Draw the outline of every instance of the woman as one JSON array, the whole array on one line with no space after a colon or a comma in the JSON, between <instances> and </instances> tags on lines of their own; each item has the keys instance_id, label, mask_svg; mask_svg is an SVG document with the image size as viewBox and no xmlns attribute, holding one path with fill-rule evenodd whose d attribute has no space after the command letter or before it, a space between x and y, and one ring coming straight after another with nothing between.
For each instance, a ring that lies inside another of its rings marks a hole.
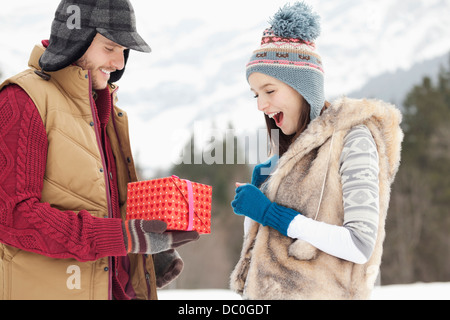
<instances>
[{"instance_id":1,"label":"woman","mask_svg":"<svg viewBox=\"0 0 450 320\"><path fill-rule=\"evenodd\" d=\"M237 184L236 195L232 204L235 214L245 216L245 234L241 257L231 277L231 287L248 299L368 299L379 272L391 184L399 167L401 143L403 134L400 128L401 114L395 107L379 101L340 99L331 104L325 103L322 60L315 49L314 41L320 33L319 18L303 2L281 8L271 22L272 26L264 32L260 48L255 51L247 67L247 79L258 103L258 109L264 113L269 134L275 128L279 130L279 141L270 140L278 153L267 162L255 167L251 184ZM267 169L274 166L275 161L277 166L269 178Z\"/></svg>"}]
</instances>

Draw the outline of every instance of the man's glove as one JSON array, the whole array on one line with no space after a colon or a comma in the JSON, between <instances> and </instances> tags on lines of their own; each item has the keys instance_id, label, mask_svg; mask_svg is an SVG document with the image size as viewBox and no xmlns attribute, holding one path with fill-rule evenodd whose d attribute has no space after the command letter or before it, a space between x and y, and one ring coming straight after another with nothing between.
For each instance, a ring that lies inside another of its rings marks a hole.
<instances>
[{"instance_id":1,"label":"man's glove","mask_svg":"<svg viewBox=\"0 0 450 320\"><path fill-rule=\"evenodd\" d=\"M235 214L248 217L264 226L269 226L277 230L284 235L287 236L287 231L292 220L300 213L292 209L281 206L276 203L270 201L258 188L251 184L248 184L237 187L236 194L234 199L231 204L235 213Z\"/></svg>"},{"instance_id":2,"label":"man's glove","mask_svg":"<svg viewBox=\"0 0 450 320\"><path fill-rule=\"evenodd\" d=\"M176 250L173 249L171 250L159 253L153 256L156 276L156 284L158 288L163 288L177 278L181 273L183 269L184 265L183 261L180 256Z\"/></svg>"},{"instance_id":3,"label":"man's glove","mask_svg":"<svg viewBox=\"0 0 450 320\"><path fill-rule=\"evenodd\" d=\"M130 220L123 223L123 229L125 244L128 253L141 254L155 254L177 248L185 244L199 239L199 234L195 231L166 231L167 225L165 222L156 220L152 221L143 220L137 219L139 220Z\"/></svg>"}]
</instances>

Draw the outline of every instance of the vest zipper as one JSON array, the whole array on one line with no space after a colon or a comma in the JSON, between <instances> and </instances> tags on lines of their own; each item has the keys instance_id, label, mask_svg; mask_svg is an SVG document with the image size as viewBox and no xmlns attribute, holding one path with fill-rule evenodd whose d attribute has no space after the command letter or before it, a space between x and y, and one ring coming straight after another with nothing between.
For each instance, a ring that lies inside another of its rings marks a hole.
<instances>
[{"instance_id":1,"label":"vest zipper","mask_svg":"<svg viewBox=\"0 0 450 320\"><path fill-rule=\"evenodd\" d=\"M106 190L107 202L108 218L112 217L111 209L112 211L111 196L109 190L110 190L108 170L107 169L105 156L101 141L100 133L98 131L98 123L97 118L95 115L95 111L93 97L92 82L91 73L92 72L88 71L89 87L89 93L90 105L93 118L94 126L95 133L98 147L100 152L100 156L102 161L103 170L103 174L105 178ZM108 271L109 275L108 292L108 299L112 301L112 257L108 257Z\"/></svg>"},{"instance_id":2,"label":"vest zipper","mask_svg":"<svg viewBox=\"0 0 450 320\"><path fill-rule=\"evenodd\" d=\"M111 93L111 117L113 125L114 130L118 139L119 144L119 148L123 158L124 163L127 165L127 169L129 181L132 182L131 175L128 165L128 160L127 162L126 157L123 151L121 140L116 127L116 123L114 107L114 94L117 92L118 88L116 85L114 88L113 86L113 90ZM147 299L150 300L151 296L151 292L150 275L147 271L146 255L145 254L142 258L144 274L145 274L146 283L147 289Z\"/></svg>"}]
</instances>

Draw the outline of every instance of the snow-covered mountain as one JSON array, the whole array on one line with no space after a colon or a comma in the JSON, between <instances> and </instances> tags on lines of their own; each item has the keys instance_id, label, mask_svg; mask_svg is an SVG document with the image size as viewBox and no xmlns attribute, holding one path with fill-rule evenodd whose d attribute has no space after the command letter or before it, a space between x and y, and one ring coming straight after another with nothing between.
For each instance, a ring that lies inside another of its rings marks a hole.
<instances>
[{"instance_id":1,"label":"snow-covered mountain","mask_svg":"<svg viewBox=\"0 0 450 320\"><path fill-rule=\"evenodd\" d=\"M393 103L402 109L405 97L415 85L421 84L424 77L426 76L435 81L442 67L448 68L450 65L450 54L448 53L442 56L416 63L410 69L399 69L394 72L385 72L372 78L366 82L364 86L349 94L351 96L357 98L376 98Z\"/></svg>"},{"instance_id":2,"label":"snow-covered mountain","mask_svg":"<svg viewBox=\"0 0 450 320\"><path fill-rule=\"evenodd\" d=\"M140 165L149 170L170 166L176 158L177 153L195 127L204 134L212 124L222 133L231 122L239 135L248 135L264 125L262 116L258 113L244 76L244 67L252 51L258 47L262 31L268 26L267 21L285 1L230 0L225 2L202 0L181 1L175 0L158 2L139 0L132 0L138 18L138 29L153 49L151 54L133 53L127 66L127 71L120 83L120 104L130 114L132 143ZM384 74L406 71L416 64L445 55L450 51L450 29L447 22L450 11L450 1L446 0L312 0L308 1L322 17L322 34L316 44L325 64L327 94L330 98L360 90L372 79ZM24 68L33 44L49 35L51 22L58 0L22 0L3 4L0 14L0 30L2 37L0 67L4 77L20 71Z\"/></svg>"}]
</instances>

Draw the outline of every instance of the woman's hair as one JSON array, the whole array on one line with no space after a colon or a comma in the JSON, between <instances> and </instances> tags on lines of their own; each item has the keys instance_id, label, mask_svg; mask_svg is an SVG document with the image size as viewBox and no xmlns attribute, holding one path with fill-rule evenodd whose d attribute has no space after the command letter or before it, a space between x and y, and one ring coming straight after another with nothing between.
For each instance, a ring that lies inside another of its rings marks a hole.
<instances>
[{"instance_id":1,"label":"woman's hair","mask_svg":"<svg viewBox=\"0 0 450 320\"><path fill-rule=\"evenodd\" d=\"M270 118L265 114L266 127L268 132L271 147L278 147L278 153L280 157L288 150L290 146L301 134L307 127L311 121L310 118L310 111L311 107L309 103L303 98L303 104L298 121L298 126L295 134L289 135L285 135L277 126L275 120ZM321 111L320 116L331 104L326 101ZM276 130L278 133L278 139L273 139L272 134L272 130Z\"/></svg>"}]
</instances>

